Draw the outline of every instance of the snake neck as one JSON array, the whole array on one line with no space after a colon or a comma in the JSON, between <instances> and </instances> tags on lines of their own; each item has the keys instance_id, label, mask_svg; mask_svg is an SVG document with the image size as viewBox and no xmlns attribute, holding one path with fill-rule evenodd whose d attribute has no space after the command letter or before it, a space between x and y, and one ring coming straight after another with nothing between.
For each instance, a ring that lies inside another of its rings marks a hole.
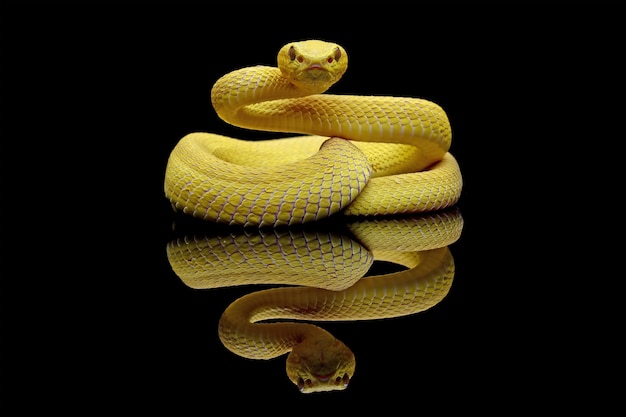
<instances>
[{"instance_id":1,"label":"snake neck","mask_svg":"<svg viewBox=\"0 0 626 417\"><path fill-rule=\"evenodd\" d=\"M320 327L307 323L282 322L278 323L254 323L261 318L256 317L258 312L262 315L264 310L273 308L268 303L273 298L270 291L261 291L243 297L235 301L225 310L220 319L218 330L220 339L226 348L240 356L253 359L271 359L292 351L294 347L306 341L323 339L324 340L335 339L330 333Z\"/></svg>"},{"instance_id":2,"label":"snake neck","mask_svg":"<svg viewBox=\"0 0 626 417\"><path fill-rule=\"evenodd\" d=\"M228 349L244 357L260 359L272 358L290 351L304 339L333 337L320 327L307 323L283 322L261 322L281 319L294 320L341 321L380 319L403 316L423 311L439 303L450 290L454 274L454 263L448 247L444 247L419 253L419 264L408 270L380 276L363 278L350 288L340 291L301 287L287 287L264 290L246 295L234 301L224 312L220 320L219 329L221 340Z\"/></svg>"},{"instance_id":3,"label":"snake neck","mask_svg":"<svg viewBox=\"0 0 626 417\"><path fill-rule=\"evenodd\" d=\"M230 72L219 79L213 86L211 93L212 104L219 117L225 121L236 126L252 129L274 131L281 131L275 115L267 105L263 106L257 104L275 100L299 98L308 95L305 91L301 90L284 78L278 68L262 66L244 68Z\"/></svg>"},{"instance_id":4,"label":"snake neck","mask_svg":"<svg viewBox=\"0 0 626 417\"><path fill-rule=\"evenodd\" d=\"M355 356L345 344L323 329L312 324L288 322L259 324L254 322L262 318L256 316L270 306L266 303L272 299L270 290L244 296L233 303L222 315L219 326L219 336L224 346L235 354L252 359L271 359L287 353L286 371L289 378L303 392L311 392L344 389L354 373L355 365Z\"/></svg>"},{"instance_id":5,"label":"snake neck","mask_svg":"<svg viewBox=\"0 0 626 417\"><path fill-rule=\"evenodd\" d=\"M233 125L250 129L340 137L352 140L373 142L402 143L416 146L422 151L423 165L427 166L440 160L449 149L451 142L451 128L446 114L441 107L430 101L416 98L317 94L311 95L292 84L283 76L278 68L263 66L255 66L234 71L222 77L214 84L211 94L212 104L219 117Z\"/></svg>"}]
</instances>

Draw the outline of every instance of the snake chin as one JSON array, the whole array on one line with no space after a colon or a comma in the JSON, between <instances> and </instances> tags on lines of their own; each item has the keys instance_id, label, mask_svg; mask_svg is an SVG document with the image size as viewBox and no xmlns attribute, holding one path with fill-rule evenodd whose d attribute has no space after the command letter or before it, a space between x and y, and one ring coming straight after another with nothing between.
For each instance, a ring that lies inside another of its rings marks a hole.
<instances>
[{"instance_id":1,"label":"snake chin","mask_svg":"<svg viewBox=\"0 0 626 417\"><path fill-rule=\"evenodd\" d=\"M355 358L351 350L342 342L334 338L306 339L292 349L287 358L287 374L289 378L298 388L301 392L306 393L340 390L346 389L355 370Z\"/></svg>"},{"instance_id":2,"label":"snake chin","mask_svg":"<svg viewBox=\"0 0 626 417\"><path fill-rule=\"evenodd\" d=\"M291 82L300 88L313 93L313 94L325 91L338 80L330 71L320 68L306 68L305 70L294 74L291 77Z\"/></svg>"}]
</instances>

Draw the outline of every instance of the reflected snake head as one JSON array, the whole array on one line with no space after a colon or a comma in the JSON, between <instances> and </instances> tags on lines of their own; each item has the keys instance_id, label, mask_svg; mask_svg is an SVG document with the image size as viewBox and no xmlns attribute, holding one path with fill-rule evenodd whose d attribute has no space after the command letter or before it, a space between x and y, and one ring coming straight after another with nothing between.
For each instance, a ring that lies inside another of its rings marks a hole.
<instances>
[{"instance_id":1,"label":"reflected snake head","mask_svg":"<svg viewBox=\"0 0 626 417\"><path fill-rule=\"evenodd\" d=\"M298 87L312 94L322 93L340 79L347 69L348 60L346 51L338 44L316 40L309 40L287 44L282 47L278 54L278 65L283 75Z\"/></svg>"},{"instance_id":2,"label":"reflected snake head","mask_svg":"<svg viewBox=\"0 0 626 417\"><path fill-rule=\"evenodd\" d=\"M346 389L355 370L355 357L351 350L342 342L332 337L308 339L295 346L287 357L287 374L290 379L298 388L301 392L306 393L325 391L340 390Z\"/></svg>"}]
</instances>

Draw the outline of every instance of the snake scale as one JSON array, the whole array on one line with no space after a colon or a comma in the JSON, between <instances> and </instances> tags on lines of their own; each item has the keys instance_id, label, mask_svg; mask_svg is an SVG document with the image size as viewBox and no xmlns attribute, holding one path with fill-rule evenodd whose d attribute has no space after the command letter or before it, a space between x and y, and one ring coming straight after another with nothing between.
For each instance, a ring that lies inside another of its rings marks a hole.
<instances>
[{"instance_id":1,"label":"snake scale","mask_svg":"<svg viewBox=\"0 0 626 417\"><path fill-rule=\"evenodd\" d=\"M180 239L172 242L166 247L173 270L189 287L200 289L267 283L284 286L250 293L234 301L224 312L219 323L219 336L225 347L241 356L254 359L270 359L287 353L287 374L303 393L345 389L355 372L355 357L349 348L327 331L311 323L298 323L293 320L364 320L402 316L431 308L449 292L455 265L447 245L459 238L462 222L459 212L446 213L459 199L463 181L457 161L449 152L452 131L445 111L435 103L420 98L323 94L347 71L348 55L340 44L317 40L287 43L279 50L277 68L259 65L232 71L214 82L210 99L219 117L234 126L258 130L293 133L298 136L259 141L237 139L213 133L198 132L185 135L170 153L165 174L165 193L175 210L218 224L245 226L242 233ZM358 221L345 223L349 234L294 231L279 226L306 225L339 214ZM375 259L387 260L406 266L406 271L363 278ZM388 215L423 213L424 217L393 220Z\"/></svg>"}]
</instances>

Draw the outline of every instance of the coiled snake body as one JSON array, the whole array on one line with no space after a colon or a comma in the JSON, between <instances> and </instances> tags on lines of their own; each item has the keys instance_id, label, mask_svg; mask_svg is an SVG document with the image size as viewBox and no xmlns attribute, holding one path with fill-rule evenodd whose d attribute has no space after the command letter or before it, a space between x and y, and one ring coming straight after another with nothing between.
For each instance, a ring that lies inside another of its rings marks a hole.
<instances>
[{"instance_id":1,"label":"coiled snake body","mask_svg":"<svg viewBox=\"0 0 626 417\"><path fill-rule=\"evenodd\" d=\"M170 154L165 175L165 193L176 210L217 223L264 228L309 223L339 213L348 216L371 216L435 211L455 205L460 196L462 182L459 166L449 151L452 130L445 112L435 103L417 98L339 95L323 94L347 69L347 53L339 44L312 40L287 44L278 52L278 67L258 66L239 69L223 76L214 85L210 96L217 114L228 123L245 128L300 134L294 137L262 141L247 141L209 133L191 133L182 138ZM322 271L314 275L316 288L283 288L266 290L237 299L223 314L218 331L225 346L244 357L266 359L288 352L287 373L303 392L345 388L354 370L354 357L346 346L318 326L301 323L254 323L266 320L307 318L313 312L318 320L360 320L409 314L429 308L447 293L455 268L448 249L442 246L416 254L401 254L410 272L358 281L349 287L336 280L345 272L360 272L372 263L367 251L356 251L366 256L359 261L348 260L342 247L330 241L330 252L322 253L324 261L338 262L327 278ZM229 248L223 255L228 262L208 261L229 279L209 286L239 285L243 275L262 276L281 284L286 277L303 276L321 263L287 269L284 274L266 272L279 270L282 260L267 256L268 247L279 248L279 259L286 258L285 249L294 247L296 260L305 252L320 252L305 244L304 248L281 241L277 246L243 242L251 251ZM193 281L201 269L196 261L212 259L195 242L168 245L168 254L176 272L194 287L203 287ZM258 264L262 271L229 274L230 265L252 267ZM293 285L307 285L303 278ZM397 229L391 241L398 242ZM212 279L220 273L209 273ZM392 297L380 298L388 292Z\"/></svg>"},{"instance_id":2,"label":"coiled snake body","mask_svg":"<svg viewBox=\"0 0 626 417\"><path fill-rule=\"evenodd\" d=\"M322 94L344 74L348 60L346 51L340 45L316 40L288 43L278 52L278 67L258 66L239 69L223 76L214 84L211 94L212 103L219 117L233 125L258 130L306 134L302 136L264 141L246 141L208 133L192 133L182 138L173 150L168 161L165 178L165 193L175 208L196 217L221 223L249 226L275 226L307 223L341 212L347 215L371 215L409 213L437 210L453 205L459 199L462 183L459 167L454 157L448 152L451 142L451 129L447 116L441 107L430 101L416 98Z\"/></svg>"},{"instance_id":3,"label":"coiled snake body","mask_svg":"<svg viewBox=\"0 0 626 417\"><path fill-rule=\"evenodd\" d=\"M337 321L369 320L410 315L429 309L441 301L450 289L455 271L454 262L448 246L456 241L461 233L463 221L458 210L445 210L425 214L418 217L378 218L347 223L344 231L296 228L231 230L207 235L189 235L171 242L167 245L167 255L173 270L187 286L197 289L208 289L237 285L278 284L284 286L249 293L232 302L224 312L219 322L219 336L224 346L238 355L252 359L271 359L287 353L287 375L304 392L344 389L355 373L355 358L350 348L321 327L310 323L297 323L292 320ZM365 276L376 259L404 266L406 270L375 276Z\"/></svg>"}]
</instances>

